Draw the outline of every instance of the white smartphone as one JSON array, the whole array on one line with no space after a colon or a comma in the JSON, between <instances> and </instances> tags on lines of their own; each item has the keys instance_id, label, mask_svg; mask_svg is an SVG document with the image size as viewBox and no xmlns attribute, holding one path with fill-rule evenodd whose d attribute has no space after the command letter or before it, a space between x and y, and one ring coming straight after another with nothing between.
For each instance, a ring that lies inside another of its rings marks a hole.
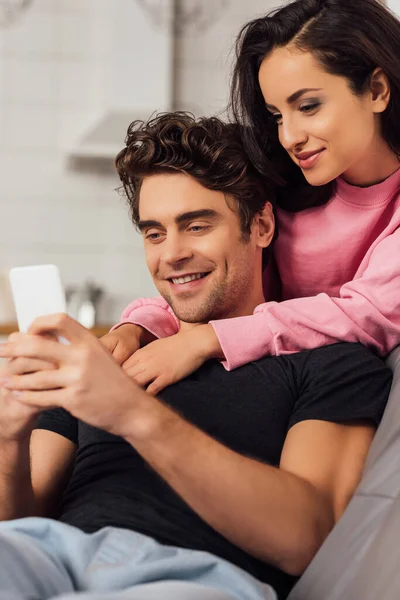
<instances>
[{"instance_id":1,"label":"white smartphone","mask_svg":"<svg viewBox=\"0 0 400 600\"><path fill-rule=\"evenodd\" d=\"M11 289L16 311L19 330L22 332L26 332L31 324L37 317L51 314L67 312L66 299L64 290L59 270L57 266L52 264L40 265L20 267L16 267L10 270L9 276L11 285Z\"/></svg>"}]
</instances>

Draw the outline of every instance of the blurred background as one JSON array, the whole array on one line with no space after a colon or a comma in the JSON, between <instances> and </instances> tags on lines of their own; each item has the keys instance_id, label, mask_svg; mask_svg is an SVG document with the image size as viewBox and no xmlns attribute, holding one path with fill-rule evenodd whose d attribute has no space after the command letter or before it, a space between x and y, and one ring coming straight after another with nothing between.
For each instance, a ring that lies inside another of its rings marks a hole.
<instances>
[{"instance_id":1,"label":"blurred background","mask_svg":"<svg viewBox=\"0 0 400 600\"><path fill-rule=\"evenodd\" d=\"M189 110L198 115L222 114L227 102L235 36L244 23L280 5L278 0L0 0L0 336L6 334L15 319L7 281L8 270L13 266L52 263L59 265L72 310L78 311L82 303L92 302L95 310L91 318L104 329L118 321L122 309L132 299L156 293L144 263L141 238L131 225L124 198L116 191L118 180L113 169L114 156L123 146L127 127L134 118L148 118L153 112L171 109ZM400 0L392 0L389 5L400 14Z\"/></svg>"}]
</instances>

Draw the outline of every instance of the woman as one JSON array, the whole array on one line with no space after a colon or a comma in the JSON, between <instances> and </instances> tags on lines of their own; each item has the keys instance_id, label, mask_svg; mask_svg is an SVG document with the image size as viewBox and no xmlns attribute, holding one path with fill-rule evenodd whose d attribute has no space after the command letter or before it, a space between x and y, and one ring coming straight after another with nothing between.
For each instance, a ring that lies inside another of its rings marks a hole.
<instances>
[{"instance_id":1,"label":"woman","mask_svg":"<svg viewBox=\"0 0 400 600\"><path fill-rule=\"evenodd\" d=\"M239 34L231 104L235 118L243 126L243 142L255 167L278 185L277 213L280 230L274 249L274 260L281 282L281 303L270 301L257 307L253 315L215 322L153 343L135 352L137 345L130 323L136 323L160 338L176 333L179 325L164 301L159 299L137 301L126 308L118 328L103 339L130 375L154 393L192 371L210 357L222 358L225 368L232 369L265 355L289 353L322 346L340 341L360 342L385 355L400 342L400 62L400 21L376 0L296 0L283 8L248 23ZM271 298L267 284L266 299Z\"/></svg>"}]
</instances>

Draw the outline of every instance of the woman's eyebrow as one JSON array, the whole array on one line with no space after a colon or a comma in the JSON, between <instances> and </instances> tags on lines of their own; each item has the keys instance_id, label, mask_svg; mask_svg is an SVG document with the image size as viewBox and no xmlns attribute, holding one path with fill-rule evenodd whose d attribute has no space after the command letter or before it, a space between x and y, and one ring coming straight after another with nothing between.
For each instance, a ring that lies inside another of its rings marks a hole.
<instances>
[{"instance_id":1,"label":"woman's eyebrow","mask_svg":"<svg viewBox=\"0 0 400 600\"><path fill-rule=\"evenodd\" d=\"M299 90L287 98L287 100L288 104L292 104L297 101L300 97L307 93L317 91L321 91L321 88L304 88Z\"/></svg>"},{"instance_id":2,"label":"woman's eyebrow","mask_svg":"<svg viewBox=\"0 0 400 600\"><path fill-rule=\"evenodd\" d=\"M287 98L287 102L288 104L292 104L294 103L305 94L310 92L321 91L322 88L304 88L297 91L291 95ZM278 110L272 105L268 105L270 104L266 103L266 108L269 110Z\"/></svg>"}]
</instances>

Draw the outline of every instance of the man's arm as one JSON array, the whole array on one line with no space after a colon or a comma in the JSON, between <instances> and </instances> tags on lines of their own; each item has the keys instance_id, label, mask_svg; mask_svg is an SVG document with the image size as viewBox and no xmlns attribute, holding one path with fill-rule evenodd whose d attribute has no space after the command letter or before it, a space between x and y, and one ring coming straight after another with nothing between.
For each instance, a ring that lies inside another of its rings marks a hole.
<instances>
[{"instance_id":1,"label":"man's arm","mask_svg":"<svg viewBox=\"0 0 400 600\"><path fill-rule=\"evenodd\" d=\"M60 499L71 472L75 457L76 447L70 440L54 432L42 430L34 430L30 438L13 442L8 441L0 444L0 461L2 466L0 470L0 520L8 520L30 516L39 516L50 517L54 516L58 508Z\"/></svg>"},{"instance_id":2,"label":"man's arm","mask_svg":"<svg viewBox=\"0 0 400 600\"><path fill-rule=\"evenodd\" d=\"M341 425L320 421L308 421L297 424L290 430L286 440L279 469L243 456L227 448L182 419L168 408L155 400L143 408L143 417L137 412L132 428L135 434L126 438L144 458L193 509L202 518L225 537L251 554L293 575L301 574L309 563L347 504L360 478L365 458L374 433L374 427L365 425Z\"/></svg>"},{"instance_id":3,"label":"man's arm","mask_svg":"<svg viewBox=\"0 0 400 600\"><path fill-rule=\"evenodd\" d=\"M56 502L61 493L74 458L76 446L68 438L49 431L32 431L40 411L37 406L29 407L20 403L16 395L0 387L0 520L7 520L34 515L51 516ZM0 379L4 382L14 374L26 372L27 363L17 359L2 366L0 370ZM33 359L29 367L33 369L39 366L48 366ZM64 427L76 422L66 414Z\"/></svg>"},{"instance_id":4,"label":"man's arm","mask_svg":"<svg viewBox=\"0 0 400 600\"><path fill-rule=\"evenodd\" d=\"M30 516L53 516L57 509L57 506L71 470L75 456L76 446L69 440L54 432L41 430L35 430L31 435L19 440L2 440L0 446L0 520L8 520Z\"/></svg>"},{"instance_id":5,"label":"man's arm","mask_svg":"<svg viewBox=\"0 0 400 600\"><path fill-rule=\"evenodd\" d=\"M35 429L32 433L30 446L31 478L35 501L35 515L39 516L55 518L58 514L61 504L62 496L70 478L75 461L77 445L73 441L54 431L42 429Z\"/></svg>"},{"instance_id":6,"label":"man's arm","mask_svg":"<svg viewBox=\"0 0 400 600\"><path fill-rule=\"evenodd\" d=\"M78 323L64 314L38 318L28 334L21 334L0 351L7 358L24 357L55 361L57 369L12 377L4 385L4 389L18 391L20 402L28 407L62 407L76 418L126 439L183 498L200 516L223 535L249 552L293 574L302 572L327 534L356 486L375 427L359 424L366 421L378 424L390 389L391 374L381 361L357 345L338 345L333 349L323 349L310 358L302 368L301 387L291 420L291 426L282 457L281 469L274 468L233 452L188 423L159 401L136 386L95 337ZM68 346L41 337L48 331L69 339ZM352 419L353 426L338 424Z\"/></svg>"},{"instance_id":7,"label":"man's arm","mask_svg":"<svg viewBox=\"0 0 400 600\"><path fill-rule=\"evenodd\" d=\"M29 436L25 439L21 440L0 440L0 520L8 520L34 514L34 497L31 480L29 445Z\"/></svg>"},{"instance_id":8,"label":"man's arm","mask_svg":"<svg viewBox=\"0 0 400 600\"><path fill-rule=\"evenodd\" d=\"M281 458L279 470L234 453L191 426L173 417L169 421L160 408L154 410L152 425L146 438L131 440L137 449L200 516L223 535L252 554L292 574L300 574L308 564L349 501L360 479L364 463L375 429L381 418L390 389L391 373L378 358L358 344L339 344L314 351L298 362L296 381L298 389ZM131 422L131 432L138 432L137 423Z\"/></svg>"}]
</instances>

